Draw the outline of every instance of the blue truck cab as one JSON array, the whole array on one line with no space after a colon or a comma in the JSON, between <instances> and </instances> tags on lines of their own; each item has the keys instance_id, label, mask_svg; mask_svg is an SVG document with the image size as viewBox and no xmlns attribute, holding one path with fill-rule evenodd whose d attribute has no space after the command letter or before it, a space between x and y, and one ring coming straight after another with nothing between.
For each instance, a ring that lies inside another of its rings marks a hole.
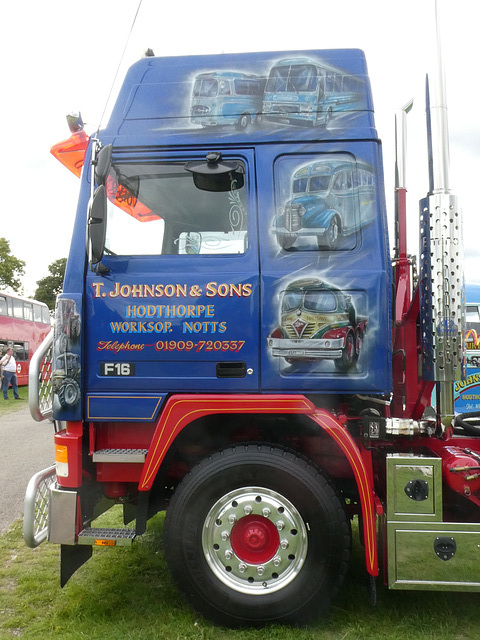
<instances>
[{"instance_id":1,"label":"blue truck cab","mask_svg":"<svg viewBox=\"0 0 480 640\"><path fill-rule=\"evenodd\" d=\"M72 404L56 403L59 418L96 420L121 419L152 420L170 392L230 392L390 393L390 321L384 301L389 295L389 262L380 149L373 123L372 101L361 51L308 52L321 65L338 68L360 79L366 110L349 112L349 120L339 120L335 131L282 126L264 119L256 129L200 129L191 123L189 98L207 77L198 71L210 67L209 80L233 82L231 69L239 68L258 78L267 78L283 54L267 53L139 60L129 71L108 124L90 143L82 176L81 194L62 298L67 298L82 322L82 339L62 347L79 358L81 393L67 394ZM284 291L300 277L316 277L348 296L359 315L368 319L369 332L356 368L340 371L326 362L318 371L290 372L286 359L274 356L267 343L278 322ZM83 247L86 230L89 239L87 263ZM239 104L233 119L240 119L245 107Z\"/></svg>"},{"instance_id":2,"label":"blue truck cab","mask_svg":"<svg viewBox=\"0 0 480 640\"><path fill-rule=\"evenodd\" d=\"M269 52L141 59L129 69L107 124L87 141L80 181L80 194L63 288L57 302L51 364L54 418L61 429L55 435L56 468L49 509L49 541L60 544L62 585L91 554L92 545L126 544L145 531L148 518L165 508L166 558L173 576L192 604L215 621L228 625L303 621L327 608L348 566L350 525L344 498L361 517L366 566L370 576L377 576L376 517L382 506L374 501L371 453L363 447L362 416L387 407L392 388L391 278L380 143L374 124L372 99L363 51L343 50ZM92 525L96 516L115 502L123 504L125 523L135 520L135 529L99 531ZM354 423L350 432L345 426L345 412L351 407ZM324 472L337 482L336 492Z\"/></svg>"}]
</instances>

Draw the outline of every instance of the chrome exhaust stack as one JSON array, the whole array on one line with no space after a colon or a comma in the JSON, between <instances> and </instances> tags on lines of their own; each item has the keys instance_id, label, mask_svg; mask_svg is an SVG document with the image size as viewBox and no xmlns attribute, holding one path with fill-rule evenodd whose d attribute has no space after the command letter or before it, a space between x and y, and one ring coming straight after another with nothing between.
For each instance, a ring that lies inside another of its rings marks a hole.
<instances>
[{"instance_id":1,"label":"chrome exhaust stack","mask_svg":"<svg viewBox=\"0 0 480 640\"><path fill-rule=\"evenodd\" d=\"M449 181L449 138L444 74L441 47L438 1L436 7L437 74L434 93L431 97L428 76L426 87L427 132L429 163L429 193L420 203L420 326L422 346L423 379L437 382L437 420L439 426L447 427L451 424L454 414L453 382L464 376L464 350L463 341L465 317L465 305L463 263L462 219L456 196L451 193Z\"/></svg>"}]
</instances>

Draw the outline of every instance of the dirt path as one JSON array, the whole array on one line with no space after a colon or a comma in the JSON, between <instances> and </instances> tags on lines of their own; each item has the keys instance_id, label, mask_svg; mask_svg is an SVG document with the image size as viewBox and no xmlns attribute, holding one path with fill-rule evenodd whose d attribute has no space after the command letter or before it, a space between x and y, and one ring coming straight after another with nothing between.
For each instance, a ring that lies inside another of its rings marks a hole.
<instances>
[{"instance_id":1,"label":"dirt path","mask_svg":"<svg viewBox=\"0 0 480 640\"><path fill-rule=\"evenodd\" d=\"M48 420L38 423L32 419L26 402L25 407L18 411L0 416L0 534L6 530L14 521L23 516L23 506L26 487L32 475L54 463L54 428L52 423Z\"/></svg>"}]
</instances>

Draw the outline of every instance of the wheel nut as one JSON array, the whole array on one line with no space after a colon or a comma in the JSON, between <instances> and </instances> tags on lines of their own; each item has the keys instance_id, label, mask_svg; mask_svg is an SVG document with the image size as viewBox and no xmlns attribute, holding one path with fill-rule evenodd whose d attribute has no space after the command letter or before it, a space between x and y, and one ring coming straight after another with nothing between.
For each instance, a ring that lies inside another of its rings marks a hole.
<instances>
[{"instance_id":1,"label":"wheel nut","mask_svg":"<svg viewBox=\"0 0 480 640\"><path fill-rule=\"evenodd\" d=\"M278 531L280 531L284 529L285 527L284 521L280 520L278 522L277 520L276 527Z\"/></svg>"},{"instance_id":2,"label":"wheel nut","mask_svg":"<svg viewBox=\"0 0 480 640\"><path fill-rule=\"evenodd\" d=\"M268 518L269 517L271 512L270 508L263 508L262 511L263 516L266 518Z\"/></svg>"},{"instance_id":3,"label":"wheel nut","mask_svg":"<svg viewBox=\"0 0 480 640\"><path fill-rule=\"evenodd\" d=\"M228 519L229 523L233 525L236 521L236 516L232 514L228 516Z\"/></svg>"},{"instance_id":4,"label":"wheel nut","mask_svg":"<svg viewBox=\"0 0 480 640\"><path fill-rule=\"evenodd\" d=\"M228 560L230 560L233 556L234 555L232 551L230 550L226 550L225 553L225 558Z\"/></svg>"},{"instance_id":5,"label":"wheel nut","mask_svg":"<svg viewBox=\"0 0 480 640\"><path fill-rule=\"evenodd\" d=\"M273 558L273 564L276 568L277 567L281 564L281 560L280 556L277 556Z\"/></svg>"},{"instance_id":6,"label":"wheel nut","mask_svg":"<svg viewBox=\"0 0 480 640\"><path fill-rule=\"evenodd\" d=\"M280 542L280 547L284 550L285 550L289 547L289 543L286 539L282 539Z\"/></svg>"},{"instance_id":7,"label":"wheel nut","mask_svg":"<svg viewBox=\"0 0 480 640\"><path fill-rule=\"evenodd\" d=\"M221 537L222 541L224 541L228 540L229 536L230 535L228 531L224 531L221 533Z\"/></svg>"},{"instance_id":8,"label":"wheel nut","mask_svg":"<svg viewBox=\"0 0 480 640\"><path fill-rule=\"evenodd\" d=\"M245 572L247 569L247 565L244 563L240 563L238 568L240 573L245 573Z\"/></svg>"},{"instance_id":9,"label":"wheel nut","mask_svg":"<svg viewBox=\"0 0 480 640\"><path fill-rule=\"evenodd\" d=\"M252 506L250 505L245 505L244 507L244 511L245 515L250 515L252 512Z\"/></svg>"},{"instance_id":10,"label":"wheel nut","mask_svg":"<svg viewBox=\"0 0 480 640\"><path fill-rule=\"evenodd\" d=\"M265 573L265 567L261 565L257 567L257 573L260 577L261 576Z\"/></svg>"}]
</instances>

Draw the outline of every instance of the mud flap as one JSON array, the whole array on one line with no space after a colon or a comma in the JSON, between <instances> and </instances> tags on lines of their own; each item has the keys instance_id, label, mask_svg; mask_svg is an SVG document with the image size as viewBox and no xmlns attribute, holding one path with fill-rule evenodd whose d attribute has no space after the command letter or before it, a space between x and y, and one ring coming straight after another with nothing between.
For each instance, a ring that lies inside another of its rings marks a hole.
<instances>
[{"instance_id":1,"label":"mud flap","mask_svg":"<svg viewBox=\"0 0 480 640\"><path fill-rule=\"evenodd\" d=\"M60 575L61 587L63 588L69 579L83 564L89 560L92 555L92 547L83 545L79 546L65 545L61 545L61 568Z\"/></svg>"}]
</instances>

